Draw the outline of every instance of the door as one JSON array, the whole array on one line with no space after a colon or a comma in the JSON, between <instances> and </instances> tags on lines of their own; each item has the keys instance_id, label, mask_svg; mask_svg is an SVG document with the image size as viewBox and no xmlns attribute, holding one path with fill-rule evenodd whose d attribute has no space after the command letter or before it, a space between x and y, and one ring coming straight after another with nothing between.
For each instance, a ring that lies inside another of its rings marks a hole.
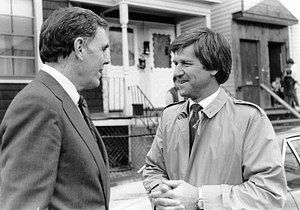
<instances>
[{"instance_id":1,"label":"door","mask_svg":"<svg viewBox=\"0 0 300 210\"><path fill-rule=\"evenodd\" d=\"M170 44L174 39L175 35L174 31L170 30L152 29L150 31L150 52L149 56L150 60L150 81L151 101L155 107L164 107L166 104L166 93L173 85L173 80L172 55L169 49Z\"/></svg>"},{"instance_id":2,"label":"door","mask_svg":"<svg viewBox=\"0 0 300 210\"><path fill-rule=\"evenodd\" d=\"M258 42L249 40L241 40L240 43L240 48L241 64L242 70L241 68L242 78L242 84L238 90L242 91L243 100L252 102L258 105L260 105L260 101L259 88L260 90L259 81L260 76L259 74L259 70L258 53L259 55L258 46Z\"/></svg>"}]
</instances>

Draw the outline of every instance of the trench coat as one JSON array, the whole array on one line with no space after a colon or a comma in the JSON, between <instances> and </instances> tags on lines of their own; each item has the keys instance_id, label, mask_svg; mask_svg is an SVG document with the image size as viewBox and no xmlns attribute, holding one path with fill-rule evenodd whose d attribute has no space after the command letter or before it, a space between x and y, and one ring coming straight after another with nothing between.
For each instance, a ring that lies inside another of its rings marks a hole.
<instances>
[{"instance_id":1,"label":"trench coat","mask_svg":"<svg viewBox=\"0 0 300 210\"><path fill-rule=\"evenodd\" d=\"M148 191L163 180L184 180L192 185L202 188L204 205L205 209L211 209L215 210L222 209L281 209L286 199L287 188L285 175L279 147L274 130L265 112L259 107L251 103L232 98L221 88L220 93L207 107L203 108L194 142L190 152L188 101L180 102L167 107L163 110L161 122L151 148L146 156L145 163L146 167L143 172L144 186Z\"/></svg>"}]
</instances>

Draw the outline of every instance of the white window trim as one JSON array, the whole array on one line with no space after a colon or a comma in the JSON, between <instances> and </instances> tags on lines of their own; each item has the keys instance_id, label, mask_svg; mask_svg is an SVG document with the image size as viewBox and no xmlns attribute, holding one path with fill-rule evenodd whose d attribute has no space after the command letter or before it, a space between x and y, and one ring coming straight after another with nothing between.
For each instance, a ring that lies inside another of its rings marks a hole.
<instances>
[{"instance_id":1,"label":"white window trim","mask_svg":"<svg viewBox=\"0 0 300 210\"><path fill-rule=\"evenodd\" d=\"M138 62L139 55L138 46L137 26L135 25L128 25L128 28L131 28L133 30L134 36L134 58L135 64L133 66L129 66L129 70L137 70ZM118 70L122 71L122 75L123 73L123 65L121 66L116 66L111 64L109 66L111 71L112 70ZM109 22L109 27L120 27L121 29L121 24L116 23L112 22L111 18L106 20Z\"/></svg>"},{"instance_id":2,"label":"white window trim","mask_svg":"<svg viewBox=\"0 0 300 210\"><path fill-rule=\"evenodd\" d=\"M41 69L42 65L41 58L40 60L38 45L39 47L39 37L40 31L43 21L43 13L42 0L33 0L34 18L34 33L35 47L34 52L35 50L35 72L37 75L38 70ZM17 76L12 76L8 78L0 78L0 84L6 83L17 84L26 84L32 81L32 79L28 79Z\"/></svg>"},{"instance_id":3,"label":"white window trim","mask_svg":"<svg viewBox=\"0 0 300 210\"><path fill-rule=\"evenodd\" d=\"M156 29L152 28L150 30L149 28L150 38L150 52L149 56L151 65L151 69L153 69L155 71L174 71L175 66L173 62L172 63L174 55L175 54L171 53L170 61L171 63L171 67L169 68L154 67L154 54L153 49L154 51L153 44L152 34L159 34L170 35L170 44L175 38L175 31L174 33L169 30L160 29Z\"/></svg>"}]
</instances>

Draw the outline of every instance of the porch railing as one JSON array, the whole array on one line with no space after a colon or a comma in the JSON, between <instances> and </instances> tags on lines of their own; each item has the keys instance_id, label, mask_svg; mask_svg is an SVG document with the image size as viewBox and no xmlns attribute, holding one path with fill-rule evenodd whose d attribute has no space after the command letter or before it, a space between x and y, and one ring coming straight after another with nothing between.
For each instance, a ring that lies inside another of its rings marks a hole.
<instances>
[{"instance_id":1,"label":"porch railing","mask_svg":"<svg viewBox=\"0 0 300 210\"><path fill-rule=\"evenodd\" d=\"M140 120L140 121L147 129L151 134L156 132L156 129L158 124L159 116L158 112L154 106L141 89L136 85L128 87L131 92L131 97L133 113L133 117ZM123 115L124 104L125 86L125 82L124 78L120 77L103 77L102 80L103 102L103 109L104 113L119 113L120 116Z\"/></svg>"},{"instance_id":2,"label":"porch railing","mask_svg":"<svg viewBox=\"0 0 300 210\"><path fill-rule=\"evenodd\" d=\"M136 85L132 86L130 86L130 88L132 100L133 116L136 118L140 119L141 121L148 130L151 133L155 133L158 123L159 116L157 111L151 102L140 88Z\"/></svg>"},{"instance_id":3,"label":"porch railing","mask_svg":"<svg viewBox=\"0 0 300 210\"><path fill-rule=\"evenodd\" d=\"M102 81L103 101L103 109L105 113L114 112L122 114L124 106L124 99L125 81L123 77L102 77Z\"/></svg>"},{"instance_id":4,"label":"porch railing","mask_svg":"<svg viewBox=\"0 0 300 210\"><path fill-rule=\"evenodd\" d=\"M296 117L300 119L300 115L295 109L282 99L268 87L264 84L262 83L261 82L260 87L263 89L269 94L273 97L281 104L287 109Z\"/></svg>"}]
</instances>

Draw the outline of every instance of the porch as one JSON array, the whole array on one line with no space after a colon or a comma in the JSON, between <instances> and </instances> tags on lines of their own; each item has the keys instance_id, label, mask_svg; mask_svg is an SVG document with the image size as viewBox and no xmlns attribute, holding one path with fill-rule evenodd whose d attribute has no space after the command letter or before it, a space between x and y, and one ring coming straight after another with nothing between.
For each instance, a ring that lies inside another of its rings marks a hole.
<instances>
[{"instance_id":1,"label":"porch","mask_svg":"<svg viewBox=\"0 0 300 210\"><path fill-rule=\"evenodd\" d=\"M110 175L112 184L124 179L132 178L141 176L141 174L137 173L144 164L144 158L151 146L160 117L161 108L155 108L154 106L141 89L135 85L128 87L130 93L129 98L132 115L125 114L124 109L124 93L125 89L124 82L124 78L118 77L103 77L101 80L101 85L98 89L86 91L82 93L87 100L91 111L91 116L95 125L102 137L109 155L110 170Z\"/></svg>"}]
</instances>

